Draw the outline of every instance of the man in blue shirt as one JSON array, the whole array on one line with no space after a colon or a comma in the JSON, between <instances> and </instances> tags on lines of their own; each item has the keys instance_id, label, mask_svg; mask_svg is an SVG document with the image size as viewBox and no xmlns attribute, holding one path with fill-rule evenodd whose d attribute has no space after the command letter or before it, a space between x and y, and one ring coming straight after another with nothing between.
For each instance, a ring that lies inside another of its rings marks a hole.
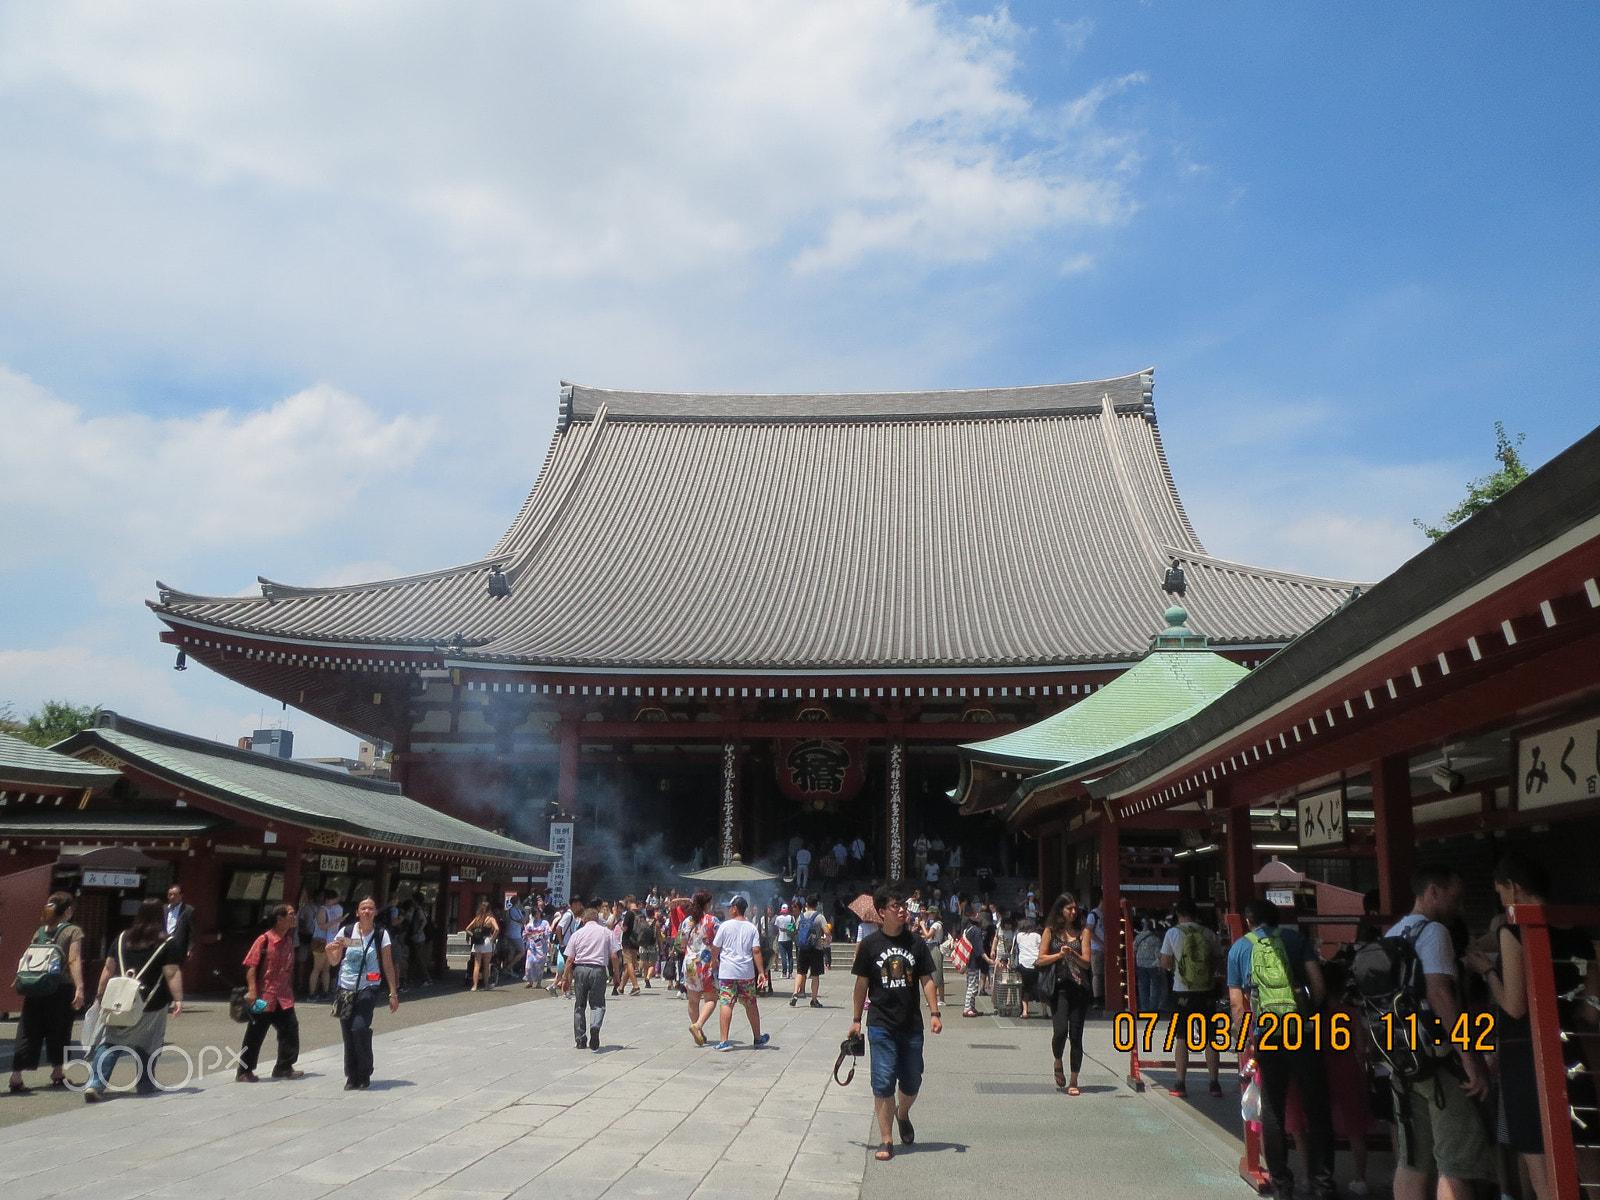
<instances>
[{"instance_id":1,"label":"man in blue shirt","mask_svg":"<svg viewBox=\"0 0 1600 1200\"><path fill-rule=\"evenodd\" d=\"M1254 1055L1260 1074L1263 1153L1277 1200L1293 1200L1294 1184L1284 1127L1285 1108L1290 1080L1296 1080L1307 1124L1305 1151L1313 1200L1333 1200L1336 1194L1333 1171L1333 1136L1325 1062L1304 1016L1321 1009L1326 991L1315 948L1295 928L1279 929L1277 905L1261 899L1246 905L1246 917L1253 931L1232 944L1227 957L1227 982L1235 1030L1242 1028L1249 1012L1253 1021ZM1279 945L1291 977L1295 1002L1288 1014L1300 1016L1299 1030L1287 1039L1298 1048L1286 1049L1281 1021L1271 1019L1275 1009L1282 1018L1282 997L1262 997L1254 955L1274 953Z\"/></svg>"}]
</instances>

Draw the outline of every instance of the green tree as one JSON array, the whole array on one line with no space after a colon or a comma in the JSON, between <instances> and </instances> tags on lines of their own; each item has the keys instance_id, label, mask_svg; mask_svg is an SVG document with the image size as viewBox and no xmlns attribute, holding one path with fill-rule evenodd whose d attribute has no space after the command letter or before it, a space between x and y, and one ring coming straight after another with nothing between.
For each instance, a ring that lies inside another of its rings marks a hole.
<instances>
[{"instance_id":1,"label":"green tree","mask_svg":"<svg viewBox=\"0 0 1600 1200\"><path fill-rule=\"evenodd\" d=\"M1430 526L1419 518L1413 523L1432 540L1439 540L1462 522L1478 513L1528 477L1529 471L1522 461L1518 449L1525 440L1525 434L1517 434L1514 440L1506 433L1503 422L1496 421L1496 445L1494 456L1501 465L1500 469L1469 484L1467 496L1462 503L1445 515L1440 526Z\"/></svg>"},{"instance_id":2,"label":"green tree","mask_svg":"<svg viewBox=\"0 0 1600 1200\"><path fill-rule=\"evenodd\" d=\"M76 705L66 701L46 701L39 710L25 718L18 719L10 705L0 705L0 730L39 746L50 746L94 725L101 710L99 705Z\"/></svg>"}]
</instances>

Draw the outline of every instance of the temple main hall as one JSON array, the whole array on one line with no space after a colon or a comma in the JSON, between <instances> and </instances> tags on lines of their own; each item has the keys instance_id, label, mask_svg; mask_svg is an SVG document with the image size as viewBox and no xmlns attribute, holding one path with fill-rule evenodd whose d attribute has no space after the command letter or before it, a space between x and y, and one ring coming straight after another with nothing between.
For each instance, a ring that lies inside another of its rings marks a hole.
<instances>
[{"instance_id":1,"label":"temple main hall","mask_svg":"<svg viewBox=\"0 0 1600 1200\"><path fill-rule=\"evenodd\" d=\"M393 748L393 774L410 796L486 827L544 844L552 817L574 820L580 876L732 859L780 861L796 837L815 848L862 839L876 874L905 875L918 837L964 845L966 866L1032 864L996 817L962 818L950 797L960 775L956 747L1053 714L1102 688L1146 654L1179 566L1191 625L1218 654L1251 668L1342 605L1353 584L1225 561L1208 554L1185 514L1163 449L1149 370L1113 379L1010 388L866 394L750 395L617 391L563 383L554 437L525 504L488 554L438 571L350 586L302 587L261 578L259 597L198 596L161 584L153 608L180 654L298 710Z\"/></svg>"}]
</instances>

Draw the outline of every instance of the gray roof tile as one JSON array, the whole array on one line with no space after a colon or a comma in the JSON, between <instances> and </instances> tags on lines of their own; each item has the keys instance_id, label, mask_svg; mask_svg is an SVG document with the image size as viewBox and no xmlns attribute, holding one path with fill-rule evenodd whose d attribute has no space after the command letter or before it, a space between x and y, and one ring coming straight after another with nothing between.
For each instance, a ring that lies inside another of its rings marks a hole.
<instances>
[{"instance_id":1,"label":"gray roof tile","mask_svg":"<svg viewBox=\"0 0 1600 1200\"><path fill-rule=\"evenodd\" d=\"M1189 563L1191 623L1216 645L1286 642L1334 609L1351 584L1229 563L1204 554L1172 484L1150 400L1150 372L1113 380L1024 388L872 395L710 396L564 388L562 419L539 479L510 529L489 557L450 570L344 588L295 588L263 582L270 599L207 598L164 590L155 611L175 623L197 623L262 636L400 646L465 642L449 659L574 667L781 670L1032 666L1136 659L1147 649L1149 615L1163 607L1162 573L1173 555ZM497 565L512 581L511 597L491 599L485 585Z\"/></svg>"},{"instance_id":2,"label":"gray roof tile","mask_svg":"<svg viewBox=\"0 0 1600 1200\"><path fill-rule=\"evenodd\" d=\"M551 852L486 831L406 797L396 785L340 775L323 768L286 761L156 727L108 712L101 714L102 726L81 733L61 745L75 752L92 747L171 782L261 816L312 829L334 831L391 844L507 860L546 861L556 858Z\"/></svg>"},{"instance_id":3,"label":"gray roof tile","mask_svg":"<svg viewBox=\"0 0 1600 1200\"><path fill-rule=\"evenodd\" d=\"M114 770L88 763L30 743L5 733L0 733L0 791L8 785L25 784L71 788L109 786L119 778L119 773Z\"/></svg>"}]
</instances>

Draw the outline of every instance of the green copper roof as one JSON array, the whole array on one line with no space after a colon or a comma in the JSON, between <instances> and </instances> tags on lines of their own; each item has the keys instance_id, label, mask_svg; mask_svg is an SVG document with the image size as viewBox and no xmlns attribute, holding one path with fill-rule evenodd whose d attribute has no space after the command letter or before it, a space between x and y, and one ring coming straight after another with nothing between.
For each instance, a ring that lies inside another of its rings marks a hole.
<instances>
[{"instance_id":1,"label":"green copper roof","mask_svg":"<svg viewBox=\"0 0 1600 1200\"><path fill-rule=\"evenodd\" d=\"M395 785L345 776L320 767L286 761L151 726L108 712L101 714L101 726L79 734L62 745L78 751L93 747L176 785L270 819L399 845L521 861L545 861L557 858L556 854L482 829L405 797Z\"/></svg>"},{"instance_id":2,"label":"green copper roof","mask_svg":"<svg viewBox=\"0 0 1600 1200\"><path fill-rule=\"evenodd\" d=\"M24 784L70 788L79 787L90 788L108 786L120 778L119 771L87 763L32 744L5 733L0 733L0 790L8 790L8 785Z\"/></svg>"},{"instance_id":3,"label":"green copper roof","mask_svg":"<svg viewBox=\"0 0 1600 1200\"><path fill-rule=\"evenodd\" d=\"M1071 707L1022 729L985 741L963 745L961 749L980 761L1041 772L1084 767L1133 751L1156 735L1184 721L1248 674L1247 669L1212 652L1189 650L1156 650L1109 684Z\"/></svg>"}]
</instances>

